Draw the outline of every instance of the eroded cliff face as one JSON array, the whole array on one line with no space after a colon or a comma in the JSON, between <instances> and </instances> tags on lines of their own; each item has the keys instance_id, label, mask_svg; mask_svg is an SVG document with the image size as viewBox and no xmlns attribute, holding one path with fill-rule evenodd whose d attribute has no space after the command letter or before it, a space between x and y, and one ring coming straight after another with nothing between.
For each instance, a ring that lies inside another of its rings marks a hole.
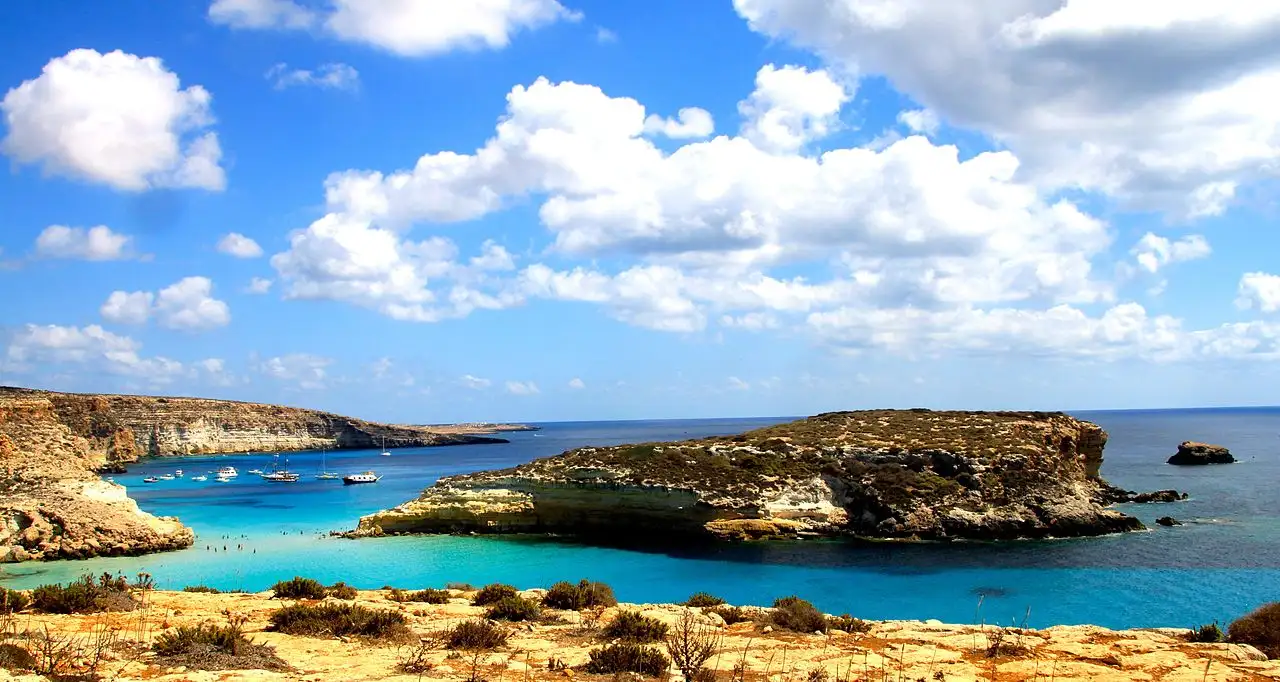
<instances>
[{"instance_id":1,"label":"eroded cliff face","mask_svg":"<svg viewBox=\"0 0 1280 682\"><path fill-rule=\"evenodd\" d=\"M385 438L386 447L426 446L507 441L445 428L383 425L311 410L238 402L184 398L67 394L0 387L0 547L0 562L136 554L187 547L195 541L192 531L173 518L158 518L141 511L122 486L102 480L96 472L117 468L140 457L246 451L278 451L330 447L348 448L375 447Z\"/></svg>"},{"instance_id":2,"label":"eroded cliff face","mask_svg":"<svg viewBox=\"0 0 1280 682\"><path fill-rule=\"evenodd\" d=\"M363 518L353 536L419 532L552 533L586 536L636 535L741 538L836 536L911 539L1002 539L1094 535L1143 528L1138 521L1101 505L1099 471L1107 435L1097 425L1057 413L936 412L913 410L832 413L730 437L604 448L583 448L511 469L442 479L416 500Z\"/></svg>"}]
</instances>

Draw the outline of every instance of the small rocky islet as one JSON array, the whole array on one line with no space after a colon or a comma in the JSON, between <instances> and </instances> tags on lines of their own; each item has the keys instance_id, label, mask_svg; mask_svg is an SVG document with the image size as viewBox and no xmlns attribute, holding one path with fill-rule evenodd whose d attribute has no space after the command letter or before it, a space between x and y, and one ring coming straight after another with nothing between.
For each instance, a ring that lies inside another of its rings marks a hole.
<instances>
[{"instance_id":1,"label":"small rocky islet","mask_svg":"<svg viewBox=\"0 0 1280 682\"><path fill-rule=\"evenodd\" d=\"M1184 441L1179 445L1176 453L1167 460L1167 464L1185 466L1189 465L1230 464L1237 461L1227 448L1222 446L1193 441Z\"/></svg>"}]
</instances>

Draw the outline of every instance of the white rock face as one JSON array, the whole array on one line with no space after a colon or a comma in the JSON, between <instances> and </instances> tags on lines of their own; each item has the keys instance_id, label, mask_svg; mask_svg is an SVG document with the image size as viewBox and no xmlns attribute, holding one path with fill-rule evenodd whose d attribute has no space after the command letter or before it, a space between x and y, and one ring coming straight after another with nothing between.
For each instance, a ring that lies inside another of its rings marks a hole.
<instances>
[{"instance_id":1,"label":"white rock face","mask_svg":"<svg viewBox=\"0 0 1280 682\"><path fill-rule=\"evenodd\" d=\"M838 495L826 481L820 477L815 477L809 480L782 490L764 500L763 507L769 518L815 522L819 524L837 526L845 524L848 520L848 512L840 505Z\"/></svg>"}]
</instances>

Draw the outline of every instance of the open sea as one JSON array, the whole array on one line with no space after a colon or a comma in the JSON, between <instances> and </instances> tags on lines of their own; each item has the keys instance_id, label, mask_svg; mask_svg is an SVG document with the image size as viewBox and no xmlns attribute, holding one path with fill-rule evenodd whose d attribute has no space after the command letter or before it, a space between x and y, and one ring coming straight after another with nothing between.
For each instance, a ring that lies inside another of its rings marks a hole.
<instances>
[{"instance_id":1,"label":"open sea","mask_svg":"<svg viewBox=\"0 0 1280 682\"><path fill-rule=\"evenodd\" d=\"M321 452L289 453L289 468L305 475L299 484L272 484L246 473L251 468L270 469L272 453L154 459L141 462L117 478L149 513L178 516L198 533L196 545L188 550L140 557L0 565L0 585L19 588L70 580L86 572L151 573L162 589L198 584L230 589L264 590L277 580L299 575L366 588L439 586L447 582L507 582L526 588L585 577L610 583L624 602L672 602L704 589L737 604L770 604L775 597L798 594L830 612L875 619L935 619L955 623L1097 624L1109 627L1191 626L1216 620L1226 622L1280 595L1280 408L1078 412L1074 416L1097 422L1110 433L1102 473L1112 483L1137 491L1174 488L1191 493L1190 500L1170 504L1122 506L1154 529L1149 532L1085 539L987 544L911 545L830 541L741 545L663 551L594 547L542 538L458 537L400 537L352 541L327 537L329 531L353 528L359 516L409 500L440 476L510 466L579 446L677 439L734 433L790 419L750 419L548 423L540 431L509 433L510 444L401 449L384 458L376 450L327 452L327 468L340 474L373 469L384 477L375 485L349 486L313 478L321 468ZM1190 439L1227 445L1241 463L1193 468L1165 465L1179 442ZM218 483L209 472L230 464L242 473L234 482ZM182 468L186 478L144 485L141 478ZM1155 517L1172 515L1186 525L1172 528L1154 526ZM206 483L190 479L208 473Z\"/></svg>"}]
</instances>

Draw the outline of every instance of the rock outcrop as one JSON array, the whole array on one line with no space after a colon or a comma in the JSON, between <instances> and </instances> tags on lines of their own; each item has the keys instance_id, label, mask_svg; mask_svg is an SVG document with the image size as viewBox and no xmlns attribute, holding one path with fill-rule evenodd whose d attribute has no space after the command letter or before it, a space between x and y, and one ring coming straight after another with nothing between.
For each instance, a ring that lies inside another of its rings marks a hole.
<instances>
[{"instance_id":1,"label":"rock outcrop","mask_svg":"<svg viewBox=\"0 0 1280 682\"><path fill-rule=\"evenodd\" d=\"M362 518L352 536L410 533L546 533L609 538L647 536L663 542L680 538L763 538L829 536L933 540L1035 538L1096 535L1144 528L1138 520L1106 508L1099 499L1103 484L1097 477L1107 436L1099 426L1059 413L890 411L834 412L735 436L676 442L579 449L510 469L444 478L409 503Z\"/></svg>"},{"instance_id":2,"label":"rock outcrop","mask_svg":"<svg viewBox=\"0 0 1280 682\"><path fill-rule=\"evenodd\" d=\"M109 395L81 395L0 387L0 531L0 562L138 554L187 547L195 540L192 531L173 518L159 518L141 511L122 486L101 480L96 472L117 470L140 457L257 450L296 450L326 446L344 448L371 447L385 439L387 447L435 445L507 441L458 429L382 425L311 410L217 400Z\"/></svg>"},{"instance_id":3,"label":"rock outcrop","mask_svg":"<svg viewBox=\"0 0 1280 682\"><path fill-rule=\"evenodd\" d=\"M1167 516L1157 518L1156 523L1159 525L1167 527L1180 526L1183 524L1173 517Z\"/></svg>"},{"instance_id":4,"label":"rock outcrop","mask_svg":"<svg viewBox=\"0 0 1280 682\"><path fill-rule=\"evenodd\" d=\"M1102 504L1107 505L1111 504L1128 503L1144 504L1149 503L1165 503L1181 501L1188 499L1189 495L1172 489L1162 490L1145 493L1140 493L1113 486L1101 481L1096 499Z\"/></svg>"},{"instance_id":5,"label":"rock outcrop","mask_svg":"<svg viewBox=\"0 0 1280 682\"><path fill-rule=\"evenodd\" d=\"M1191 441L1185 441L1179 445L1177 453L1167 460L1167 464L1178 465L1192 465L1225 464L1235 463L1236 461L1227 448L1217 445Z\"/></svg>"}]
</instances>

